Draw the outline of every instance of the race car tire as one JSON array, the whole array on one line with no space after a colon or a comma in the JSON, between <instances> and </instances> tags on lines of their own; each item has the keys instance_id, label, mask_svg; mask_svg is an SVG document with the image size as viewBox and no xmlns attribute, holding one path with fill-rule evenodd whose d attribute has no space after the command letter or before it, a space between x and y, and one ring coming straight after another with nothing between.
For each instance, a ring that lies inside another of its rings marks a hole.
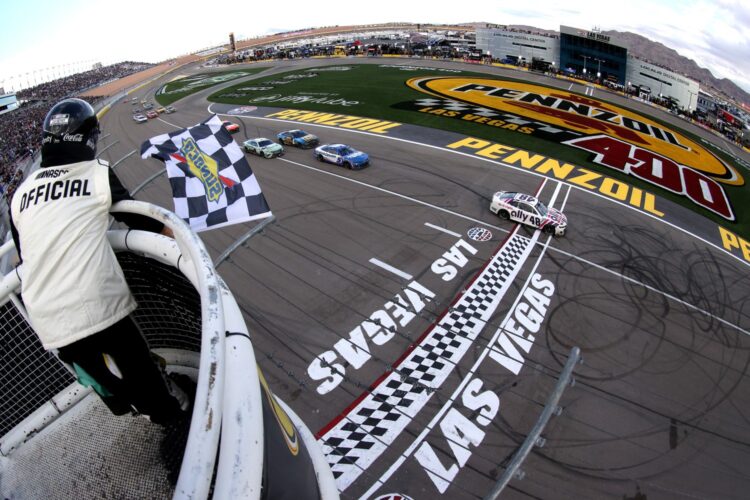
<instances>
[{"instance_id":1,"label":"race car tire","mask_svg":"<svg viewBox=\"0 0 750 500\"><path fill-rule=\"evenodd\" d=\"M322 155L318 154L316 154L316 159L319 161L323 162L324 160Z\"/></svg>"},{"instance_id":2,"label":"race car tire","mask_svg":"<svg viewBox=\"0 0 750 500\"><path fill-rule=\"evenodd\" d=\"M510 215L508 211L506 210L500 210L498 213L499 216L504 219L507 220L510 218Z\"/></svg>"},{"instance_id":3,"label":"race car tire","mask_svg":"<svg viewBox=\"0 0 750 500\"><path fill-rule=\"evenodd\" d=\"M267 158L272 158L273 154L271 153L264 153L264 157Z\"/></svg>"},{"instance_id":4,"label":"race car tire","mask_svg":"<svg viewBox=\"0 0 750 500\"><path fill-rule=\"evenodd\" d=\"M554 234L555 230L555 229L553 226L549 225L544 228L544 232L548 234Z\"/></svg>"},{"instance_id":5,"label":"race car tire","mask_svg":"<svg viewBox=\"0 0 750 500\"><path fill-rule=\"evenodd\" d=\"M352 163L348 162L346 162L345 165L346 168L350 170L354 169L353 168L353 167Z\"/></svg>"}]
</instances>

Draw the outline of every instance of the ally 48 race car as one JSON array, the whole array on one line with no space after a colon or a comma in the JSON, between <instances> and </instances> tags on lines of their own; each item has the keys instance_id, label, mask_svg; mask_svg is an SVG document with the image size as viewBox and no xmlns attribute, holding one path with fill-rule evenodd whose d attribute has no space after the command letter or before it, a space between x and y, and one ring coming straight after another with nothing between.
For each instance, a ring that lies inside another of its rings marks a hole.
<instances>
[{"instance_id":1,"label":"ally 48 race car","mask_svg":"<svg viewBox=\"0 0 750 500\"><path fill-rule=\"evenodd\" d=\"M503 218L515 221L541 230L549 234L560 236L564 235L567 227L567 217L557 209L547 207L534 196L522 193L501 191L494 194L490 206L491 211Z\"/></svg>"}]
</instances>

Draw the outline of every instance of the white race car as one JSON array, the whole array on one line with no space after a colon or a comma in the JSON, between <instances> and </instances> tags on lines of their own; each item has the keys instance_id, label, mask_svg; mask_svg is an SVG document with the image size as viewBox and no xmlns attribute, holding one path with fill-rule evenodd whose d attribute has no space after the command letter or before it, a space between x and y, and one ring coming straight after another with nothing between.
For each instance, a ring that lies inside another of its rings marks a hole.
<instances>
[{"instance_id":1,"label":"white race car","mask_svg":"<svg viewBox=\"0 0 750 500\"><path fill-rule=\"evenodd\" d=\"M253 153L266 158L272 158L276 156L281 156L284 154L284 150L283 146L268 139L264 138L256 138L254 139L250 139L243 142L243 147L246 152Z\"/></svg>"},{"instance_id":2,"label":"white race car","mask_svg":"<svg viewBox=\"0 0 750 500\"><path fill-rule=\"evenodd\" d=\"M557 209L547 207L534 196L522 193L501 191L494 194L490 206L490 210L504 219L512 220L541 230L549 234L560 236L564 235L567 227L567 217Z\"/></svg>"},{"instance_id":3,"label":"white race car","mask_svg":"<svg viewBox=\"0 0 750 500\"><path fill-rule=\"evenodd\" d=\"M138 123L143 123L148 121L148 120L144 115L140 114L135 114L134 116L133 114L133 119Z\"/></svg>"}]
</instances>

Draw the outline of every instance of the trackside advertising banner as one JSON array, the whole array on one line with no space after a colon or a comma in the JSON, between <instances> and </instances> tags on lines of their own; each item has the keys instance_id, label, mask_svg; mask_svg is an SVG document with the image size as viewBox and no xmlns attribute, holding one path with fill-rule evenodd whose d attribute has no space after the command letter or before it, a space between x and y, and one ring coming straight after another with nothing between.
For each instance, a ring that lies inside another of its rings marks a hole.
<instances>
[{"instance_id":1,"label":"trackside advertising banner","mask_svg":"<svg viewBox=\"0 0 750 500\"><path fill-rule=\"evenodd\" d=\"M271 216L271 212L258 183L242 151L222 124L218 116L214 115L210 119L188 128L157 136L145 141L141 147L141 158L155 157L165 163L173 194L176 214L182 218L196 231L203 231Z\"/></svg>"},{"instance_id":2,"label":"trackside advertising banner","mask_svg":"<svg viewBox=\"0 0 750 500\"><path fill-rule=\"evenodd\" d=\"M416 77L407 81L408 86L434 97L417 101L412 104L420 112L465 120L555 140L562 144L589 152L593 161L690 199L694 203L733 222L735 216L723 185L744 185L744 180L738 171L695 141L650 119L620 107L563 90L525 83L472 77L439 77Z\"/></svg>"}]
</instances>

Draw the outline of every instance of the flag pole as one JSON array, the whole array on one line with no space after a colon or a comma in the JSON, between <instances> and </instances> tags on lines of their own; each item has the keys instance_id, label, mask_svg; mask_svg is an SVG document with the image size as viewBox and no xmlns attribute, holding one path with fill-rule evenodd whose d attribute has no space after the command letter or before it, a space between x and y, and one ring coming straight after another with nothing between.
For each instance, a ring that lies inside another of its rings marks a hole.
<instances>
[{"instance_id":1,"label":"flag pole","mask_svg":"<svg viewBox=\"0 0 750 500\"><path fill-rule=\"evenodd\" d=\"M220 264L229 258L230 254L240 246L244 245L250 238L264 230L266 226L267 226L276 220L275 215L271 215L263 219L244 235L239 238L224 251L214 262L214 268L218 268Z\"/></svg>"}]
</instances>

